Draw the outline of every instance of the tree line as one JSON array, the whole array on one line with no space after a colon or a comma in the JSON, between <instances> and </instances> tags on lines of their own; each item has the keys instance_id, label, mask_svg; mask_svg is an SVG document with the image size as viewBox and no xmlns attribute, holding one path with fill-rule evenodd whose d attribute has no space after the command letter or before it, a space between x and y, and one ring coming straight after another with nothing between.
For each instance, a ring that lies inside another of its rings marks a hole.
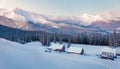
<instances>
[{"instance_id":1,"label":"tree line","mask_svg":"<svg viewBox=\"0 0 120 69\"><path fill-rule=\"evenodd\" d=\"M110 46L115 47L120 46L120 33L118 33L115 31L112 33L105 34L101 33L93 32L89 33L87 32L79 33L72 35L74 34L63 34L62 32L60 33L54 33L56 32L52 33L43 31L26 31L13 28L11 28L4 26L0 25L0 37L3 38L13 41L14 41L24 44L30 42L36 41L40 41L41 42L43 46L50 46L50 42L55 42L53 43L59 42L61 44L64 42L68 42L68 47L72 44L70 43L83 44L95 45Z\"/></svg>"}]
</instances>

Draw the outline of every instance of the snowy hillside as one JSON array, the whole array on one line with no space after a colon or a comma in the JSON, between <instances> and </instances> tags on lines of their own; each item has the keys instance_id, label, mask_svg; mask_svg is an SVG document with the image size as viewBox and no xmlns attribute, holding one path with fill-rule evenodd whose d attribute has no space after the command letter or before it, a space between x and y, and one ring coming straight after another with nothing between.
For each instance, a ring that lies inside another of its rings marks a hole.
<instances>
[{"instance_id":1,"label":"snowy hillside","mask_svg":"<svg viewBox=\"0 0 120 69\"><path fill-rule=\"evenodd\" d=\"M107 59L109 60L104 59L100 59L98 55L99 54L99 50L103 47L102 46L98 47L99 46L92 46L84 45L72 44L72 46L75 46L84 48L86 55L81 55L69 54L65 53L53 52L49 53L45 52L45 47L42 47L40 42L33 42L23 45L13 42L0 38L0 69L119 69L120 67L120 57L116 58L114 61ZM66 46L66 43L65 44Z\"/></svg>"}]
</instances>

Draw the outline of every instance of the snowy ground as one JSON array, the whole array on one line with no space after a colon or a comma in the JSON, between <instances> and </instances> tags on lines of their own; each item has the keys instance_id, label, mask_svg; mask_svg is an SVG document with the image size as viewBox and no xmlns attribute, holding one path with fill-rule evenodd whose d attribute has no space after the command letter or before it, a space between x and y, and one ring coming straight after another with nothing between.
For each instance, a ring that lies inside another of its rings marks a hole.
<instances>
[{"instance_id":1,"label":"snowy ground","mask_svg":"<svg viewBox=\"0 0 120 69\"><path fill-rule=\"evenodd\" d=\"M99 54L99 50L103 47L92 46L73 44L71 45L73 46L78 46L84 48L86 54L84 55L69 54L65 53L53 52L52 53L44 52L45 51L45 47L41 46L40 42L34 42L23 45L13 42L12 42L4 39L0 39L0 69L120 69L120 57L117 57L114 61L107 59L109 60L105 59L100 59L98 55Z\"/></svg>"}]
</instances>

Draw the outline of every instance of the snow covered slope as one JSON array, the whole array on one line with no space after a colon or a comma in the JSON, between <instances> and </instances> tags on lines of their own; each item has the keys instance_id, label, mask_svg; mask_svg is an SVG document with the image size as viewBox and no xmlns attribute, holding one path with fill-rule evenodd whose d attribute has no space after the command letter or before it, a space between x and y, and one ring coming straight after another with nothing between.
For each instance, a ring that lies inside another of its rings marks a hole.
<instances>
[{"instance_id":1,"label":"snow covered slope","mask_svg":"<svg viewBox=\"0 0 120 69\"><path fill-rule=\"evenodd\" d=\"M102 59L98 58L99 57L95 55L98 54L98 50L102 47L90 46L84 45L72 44L72 46L83 47L85 50L86 55L78 55L62 53L55 52L49 53L43 51L45 51L45 47L42 47L40 42L33 42L23 45L13 42L0 38L0 69L119 69L120 67L120 57L118 57L115 61Z\"/></svg>"},{"instance_id":2,"label":"snow covered slope","mask_svg":"<svg viewBox=\"0 0 120 69\"><path fill-rule=\"evenodd\" d=\"M39 14L27 11L22 9L16 8L12 8L8 9L1 9L0 12L0 16L4 16L8 18L10 18L14 20L21 21L31 21L35 23L39 22L42 23L51 22L49 21L54 22L58 23L56 22L64 23L73 23L78 24L76 23L84 25L88 25L96 21L102 21L109 22L110 20L120 20L119 18L120 16L120 14L116 14L116 12L105 12L93 15L92 14L88 14L86 13L78 17L79 16L52 16Z\"/></svg>"},{"instance_id":3,"label":"snow covered slope","mask_svg":"<svg viewBox=\"0 0 120 69\"><path fill-rule=\"evenodd\" d=\"M10 9L4 9L0 10L0 15L1 17L5 17L7 18L1 19L0 18L1 22L0 24L14 28L22 29L23 30L42 30L50 32L56 32L71 33L69 34L73 33L78 32L88 31L90 32L94 30L95 29L90 29L90 30L87 28L82 28L79 20L74 17L69 17L59 16L55 17L57 16L50 16L38 14L27 11L17 8L14 8ZM9 21L11 20L7 21L9 19L10 19L14 22ZM15 25L12 25L13 24Z\"/></svg>"},{"instance_id":4,"label":"snow covered slope","mask_svg":"<svg viewBox=\"0 0 120 69\"><path fill-rule=\"evenodd\" d=\"M21 29L21 28L25 30L31 30L30 28L34 29L35 30L43 30L51 32L57 32L59 31L64 33L68 33L83 32L83 31L86 32L95 32L96 30L100 32L102 32L98 30L108 31L112 31L120 27L120 23L118 23L120 20L120 15L117 15L110 12L107 12L99 14L94 15L90 14L87 14L87 13L80 16L54 16L39 14L27 11L22 9L16 8L13 8L9 9L1 9L0 12L0 16L2 16L8 18L9 18L15 21L16 23L15 22L16 27L12 26L9 27L13 27L16 28ZM107 28L105 27L104 29L104 23L105 25L106 26L107 26ZM117 25L117 27L115 26L113 25ZM23 24L23 25L21 24L22 22ZM9 23L8 24L9 26Z\"/></svg>"}]
</instances>

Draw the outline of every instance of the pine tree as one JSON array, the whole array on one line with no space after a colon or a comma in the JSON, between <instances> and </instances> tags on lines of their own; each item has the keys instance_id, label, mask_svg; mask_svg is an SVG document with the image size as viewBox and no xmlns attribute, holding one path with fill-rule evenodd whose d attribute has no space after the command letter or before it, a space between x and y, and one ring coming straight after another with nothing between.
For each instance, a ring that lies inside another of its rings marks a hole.
<instances>
[{"instance_id":1,"label":"pine tree","mask_svg":"<svg viewBox=\"0 0 120 69\"><path fill-rule=\"evenodd\" d=\"M117 37L119 37L116 32L114 29L114 31L111 35L110 33L109 40L109 46L114 46L115 47L119 45L119 38Z\"/></svg>"},{"instance_id":2,"label":"pine tree","mask_svg":"<svg viewBox=\"0 0 120 69\"><path fill-rule=\"evenodd\" d=\"M113 46L118 46L119 45L118 40L119 42L118 36L116 32L116 30L114 30L113 35L113 42L114 42Z\"/></svg>"},{"instance_id":3,"label":"pine tree","mask_svg":"<svg viewBox=\"0 0 120 69\"><path fill-rule=\"evenodd\" d=\"M44 31L41 35L40 40L41 38L41 42L43 46L46 46L46 33Z\"/></svg>"},{"instance_id":4,"label":"pine tree","mask_svg":"<svg viewBox=\"0 0 120 69\"><path fill-rule=\"evenodd\" d=\"M57 35L58 34L54 33L53 38L53 42L56 43L57 41Z\"/></svg>"},{"instance_id":5,"label":"pine tree","mask_svg":"<svg viewBox=\"0 0 120 69\"><path fill-rule=\"evenodd\" d=\"M47 41L46 45L49 46L50 46L50 35L47 35L47 40L45 41Z\"/></svg>"},{"instance_id":6,"label":"pine tree","mask_svg":"<svg viewBox=\"0 0 120 69\"><path fill-rule=\"evenodd\" d=\"M63 41L63 37L61 32L58 37L58 38L61 45Z\"/></svg>"},{"instance_id":7,"label":"pine tree","mask_svg":"<svg viewBox=\"0 0 120 69\"><path fill-rule=\"evenodd\" d=\"M69 36L68 39L68 49L70 47L72 39L72 36Z\"/></svg>"}]
</instances>

